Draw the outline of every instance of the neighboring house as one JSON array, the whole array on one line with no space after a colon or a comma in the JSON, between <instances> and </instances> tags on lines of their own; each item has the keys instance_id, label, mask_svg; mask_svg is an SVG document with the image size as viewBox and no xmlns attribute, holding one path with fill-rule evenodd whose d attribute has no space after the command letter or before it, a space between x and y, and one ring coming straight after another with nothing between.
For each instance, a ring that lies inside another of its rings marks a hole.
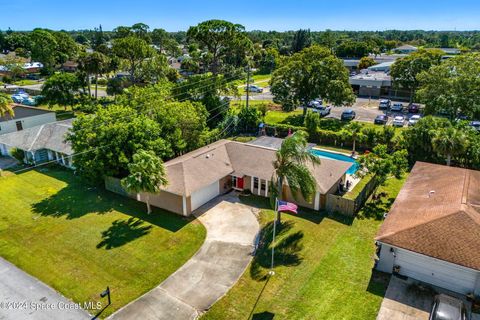
<instances>
[{"instance_id":1,"label":"neighboring house","mask_svg":"<svg viewBox=\"0 0 480 320\"><path fill-rule=\"evenodd\" d=\"M394 273L463 294L480 294L480 171L476 171L433 164L418 162L415 165L375 238L378 248L378 262L375 269L389 273Z\"/></svg>"},{"instance_id":2,"label":"neighboring house","mask_svg":"<svg viewBox=\"0 0 480 320\"><path fill-rule=\"evenodd\" d=\"M70 143L65 142L66 135L72 127L72 119L62 121L49 123L16 132L0 135L0 155L9 156L13 148L19 149L24 151L25 155L24 162L36 164L47 161L56 161L60 164L69 168L73 168L71 157L73 153Z\"/></svg>"},{"instance_id":3,"label":"neighboring house","mask_svg":"<svg viewBox=\"0 0 480 320\"><path fill-rule=\"evenodd\" d=\"M78 62L72 61L66 61L66 62L62 64L62 67L63 71L68 72L73 72L77 71L78 67Z\"/></svg>"},{"instance_id":4,"label":"neighboring house","mask_svg":"<svg viewBox=\"0 0 480 320\"><path fill-rule=\"evenodd\" d=\"M40 72L43 67L43 64L39 62L32 62L30 63L24 63L22 67L23 71L24 69L25 74L37 73ZM0 75L3 76L10 75L10 70L5 66L0 66Z\"/></svg>"},{"instance_id":5,"label":"neighboring house","mask_svg":"<svg viewBox=\"0 0 480 320\"><path fill-rule=\"evenodd\" d=\"M368 67L368 71L381 72L389 73L392 65L393 65L395 61L387 61L389 62L385 62L381 63Z\"/></svg>"},{"instance_id":6,"label":"neighboring house","mask_svg":"<svg viewBox=\"0 0 480 320\"><path fill-rule=\"evenodd\" d=\"M396 48L393 50L397 53L404 54L408 54L412 53L419 50L418 49L418 48L414 46L410 45L403 45L401 46Z\"/></svg>"},{"instance_id":7,"label":"neighboring house","mask_svg":"<svg viewBox=\"0 0 480 320\"><path fill-rule=\"evenodd\" d=\"M54 111L46 110L33 107L26 106L20 105L13 105L14 116L10 117L8 114L0 118L0 136L5 134L30 128L41 125L46 123L50 123L56 121L56 115Z\"/></svg>"},{"instance_id":8,"label":"neighboring house","mask_svg":"<svg viewBox=\"0 0 480 320\"><path fill-rule=\"evenodd\" d=\"M155 206L186 216L190 215L193 211L214 198L233 189L241 191L247 190L258 196L269 197L271 192L269 184L274 171L273 164L275 157L276 149L226 140L221 140L176 158L165 163L168 185L158 194L150 195L150 203ZM317 182L317 192L309 203L300 196L295 201L290 190L287 186L284 190L286 198L304 207L319 210L325 207L326 194L337 192L339 183L345 180L346 172L352 164L346 162L327 159L322 159L321 164L310 168ZM118 179L110 178L106 180L106 186L109 190L125 194L120 188ZM141 202L145 199L145 194L129 194Z\"/></svg>"}]
</instances>

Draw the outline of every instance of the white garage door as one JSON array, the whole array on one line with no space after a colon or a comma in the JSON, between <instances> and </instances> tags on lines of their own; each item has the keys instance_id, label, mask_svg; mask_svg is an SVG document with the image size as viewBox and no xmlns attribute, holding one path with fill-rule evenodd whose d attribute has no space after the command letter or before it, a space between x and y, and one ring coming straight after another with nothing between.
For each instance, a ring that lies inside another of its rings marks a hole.
<instances>
[{"instance_id":1,"label":"white garage door","mask_svg":"<svg viewBox=\"0 0 480 320\"><path fill-rule=\"evenodd\" d=\"M191 203L192 211L196 209L215 197L219 195L219 181L217 181L212 184L192 193L191 198Z\"/></svg>"},{"instance_id":2,"label":"white garage door","mask_svg":"<svg viewBox=\"0 0 480 320\"><path fill-rule=\"evenodd\" d=\"M474 288L478 274L476 271L443 261L401 249L397 249L394 265L400 265L400 274L453 291L464 294L474 292Z\"/></svg>"}]
</instances>

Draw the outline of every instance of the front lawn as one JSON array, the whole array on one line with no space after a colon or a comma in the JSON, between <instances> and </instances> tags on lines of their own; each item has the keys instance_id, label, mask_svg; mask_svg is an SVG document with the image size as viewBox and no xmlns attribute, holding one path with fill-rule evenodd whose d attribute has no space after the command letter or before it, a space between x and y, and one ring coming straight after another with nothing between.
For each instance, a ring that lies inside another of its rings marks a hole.
<instances>
[{"instance_id":1,"label":"front lawn","mask_svg":"<svg viewBox=\"0 0 480 320\"><path fill-rule=\"evenodd\" d=\"M284 226L276 243L276 260L275 275L269 279L267 275L271 257L270 253L272 210L262 209L261 216L263 228L263 243L252 263L235 287L201 319L253 319L257 320L286 319L375 319L388 283L388 276L372 271L375 248L373 238L382 221L372 218L367 218L361 213L362 218L353 221L340 217L331 217L312 212L304 211L297 215L282 214ZM389 185L380 188L379 192L385 192L385 201L381 200L381 207L377 209L383 212L385 204L392 204L390 199L396 196L404 180L389 179ZM266 207L266 201L255 197L246 197L242 200ZM370 202L370 208L375 205Z\"/></svg>"},{"instance_id":2,"label":"front lawn","mask_svg":"<svg viewBox=\"0 0 480 320\"><path fill-rule=\"evenodd\" d=\"M156 286L188 260L203 243L206 232L201 223L158 209L148 216L144 204L106 191L102 188L91 187L65 169L50 167L0 178L0 255L76 302L93 301L106 301L98 296L109 285L112 293L112 304L101 315L106 316Z\"/></svg>"}]
</instances>

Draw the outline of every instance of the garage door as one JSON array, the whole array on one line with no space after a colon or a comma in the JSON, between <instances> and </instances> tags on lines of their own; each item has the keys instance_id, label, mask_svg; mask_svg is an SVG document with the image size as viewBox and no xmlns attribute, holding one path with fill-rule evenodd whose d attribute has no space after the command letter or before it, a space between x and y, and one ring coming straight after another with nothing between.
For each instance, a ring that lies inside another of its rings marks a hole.
<instances>
[{"instance_id":1,"label":"garage door","mask_svg":"<svg viewBox=\"0 0 480 320\"><path fill-rule=\"evenodd\" d=\"M474 288L478 272L470 269L461 267L453 264L401 249L397 249L394 265L400 265L400 274L453 291L464 294L474 292Z\"/></svg>"},{"instance_id":2,"label":"garage door","mask_svg":"<svg viewBox=\"0 0 480 320\"><path fill-rule=\"evenodd\" d=\"M215 197L219 195L219 181L217 181L212 184L199 190L192 193L191 197L191 201L192 211L196 209Z\"/></svg>"}]
</instances>

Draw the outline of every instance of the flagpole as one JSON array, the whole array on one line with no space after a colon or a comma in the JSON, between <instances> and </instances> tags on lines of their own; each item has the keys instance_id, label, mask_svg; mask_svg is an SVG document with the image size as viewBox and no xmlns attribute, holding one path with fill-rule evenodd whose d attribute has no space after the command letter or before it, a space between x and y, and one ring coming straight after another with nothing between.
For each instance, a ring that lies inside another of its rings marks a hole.
<instances>
[{"instance_id":1,"label":"flagpole","mask_svg":"<svg viewBox=\"0 0 480 320\"><path fill-rule=\"evenodd\" d=\"M278 212L278 200L279 199L275 198L275 212L273 224L273 230L272 247L271 266L269 274L270 274L270 276L274 275L276 273L273 271L274 265L274 252L275 244L276 228L276 224Z\"/></svg>"}]
</instances>

